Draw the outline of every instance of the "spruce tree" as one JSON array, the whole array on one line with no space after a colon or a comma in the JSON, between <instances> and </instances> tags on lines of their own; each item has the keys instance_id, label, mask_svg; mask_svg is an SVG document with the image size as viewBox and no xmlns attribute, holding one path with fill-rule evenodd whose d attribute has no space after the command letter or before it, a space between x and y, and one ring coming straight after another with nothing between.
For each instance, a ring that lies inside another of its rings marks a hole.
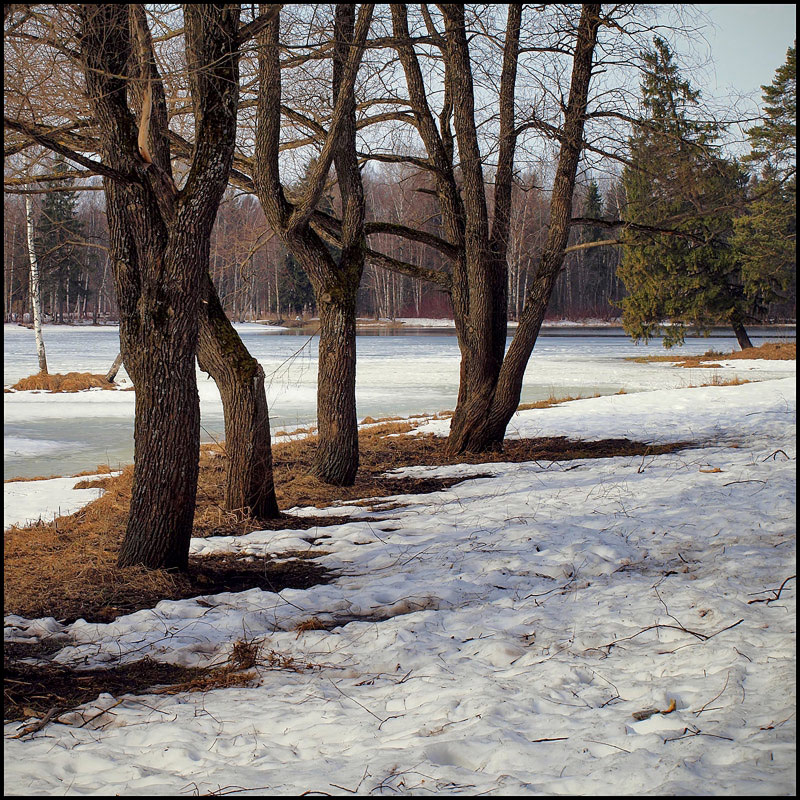
<instances>
[{"instance_id":1,"label":"spruce tree","mask_svg":"<svg viewBox=\"0 0 800 800\"><path fill-rule=\"evenodd\" d=\"M771 86L762 86L765 122L748 129L751 151L743 160L748 165L752 165L753 173L748 189L750 201L744 214L735 220L733 243L739 253L745 290L753 302L765 307L772 301L796 297L795 261L796 253L796 50L794 46L788 49L785 64L778 68Z\"/></svg>"},{"instance_id":2,"label":"spruce tree","mask_svg":"<svg viewBox=\"0 0 800 800\"><path fill-rule=\"evenodd\" d=\"M630 138L630 163L622 173L626 197L625 220L643 226L664 229L672 233L645 232L640 228L629 228L624 235L625 251L619 273L629 294L623 301L623 327L636 340L646 340L662 331L666 348L682 343L688 326L706 332L714 325L731 324L742 348L751 346L744 325L750 315L736 255L730 244L734 207L743 193L744 177L737 164L725 160L718 152L718 127L695 117L700 108L700 94L681 75L666 42L656 36L653 49L642 54L647 72L642 85L642 117Z\"/></svg>"},{"instance_id":3,"label":"spruce tree","mask_svg":"<svg viewBox=\"0 0 800 800\"><path fill-rule=\"evenodd\" d=\"M77 193L70 188L74 182L66 175L67 167L64 157L55 156L52 174L66 176L46 183L49 190L44 196L39 222L36 228L36 249L39 256L41 272L41 283L43 294L53 293L55 300L51 313L54 322L64 323L64 305L67 298L75 298L86 291L79 281L81 271L85 266L82 260L82 248L78 243L83 237L83 227L77 212Z\"/></svg>"}]
</instances>

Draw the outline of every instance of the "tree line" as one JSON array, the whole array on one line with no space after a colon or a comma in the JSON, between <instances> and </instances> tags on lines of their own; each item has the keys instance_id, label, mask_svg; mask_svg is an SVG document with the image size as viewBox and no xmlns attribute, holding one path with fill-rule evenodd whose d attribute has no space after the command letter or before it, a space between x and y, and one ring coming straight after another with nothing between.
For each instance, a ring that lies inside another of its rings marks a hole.
<instances>
[{"instance_id":1,"label":"tree line","mask_svg":"<svg viewBox=\"0 0 800 800\"><path fill-rule=\"evenodd\" d=\"M730 248L724 230L699 231L685 223L731 204L710 192L695 192L690 211L649 199L635 215L626 178L608 185L605 198L591 176L611 161L642 173L651 157L635 155L642 129L678 149L664 161L678 173L672 189L681 201L703 170L677 157L685 149L706 154L706 172L721 171L708 139L693 141L697 129L648 105L648 80L654 75L651 8L644 6L494 6L373 4L146 7L140 4L88 4L75 6L5 6L6 55L14 80L6 95L7 162L18 168L8 187L58 186L44 220L69 217L67 180L101 181L108 229L105 262L113 280L124 364L137 389L133 497L119 564L186 569L196 491L200 424L194 360L218 382L225 414L228 508L266 518L277 515L263 369L247 351L229 319L261 314L273 304L277 315L309 307L319 316L318 432L312 476L335 485L352 484L359 465L355 404L355 320L360 307L395 316L406 296L442 296L454 319L462 358L459 394L446 448L453 454L501 448L506 428L518 405L523 373L553 299L598 309L623 298L616 270L620 253L679 241L689 255L662 260L673 271L707 264L699 247ZM53 266L52 314L69 309L84 282ZM641 105L620 85L622 67L643 76ZM46 174L30 167L42 150L64 158ZM755 268L743 284L763 287L766 277ZM56 234L43 223L38 233L42 247ZM508 313L519 322L507 348ZM621 123L633 130L629 141L618 136ZM679 308L675 319L691 322L692 313ZM643 314L663 313L656 303ZM792 176L775 179L787 188Z\"/></svg>"},{"instance_id":2,"label":"tree line","mask_svg":"<svg viewBox=\"0 0 800 800\"><path fill-rule=\"evenodd\" d=\"M68 180L51 182L44 193L33 196L43 308L47 320L54 323L91 322L117 322L118 312L108 258L109 237L102 192L79 190ZM316 302L308 278L292 256L273 235L255 198L228 191L219 208L211 238L211 275L226 313L234 322L307 320L316 316ZM625 287L617 273L622 248L610 245L570 253L554 288L546 316L554 319L619 318ZM432 288L427 281L367 264L357 298L358 317L389 320L410 317L452 318L452 311L446 294ZM508 299L508 319L517 320L547 226L549 195L529 188L519 193L510 232ZM22 321L30 316L30 281L25 220L25 195L7 193L4 199L4 321ZM411 226L421 207L413 188L414 172L404 175L401 170L381 168L364 177L368 217ZM619 216L619 181L610 184L604 197L596 179L578 187L574 214L588 217ZM418 265L442 263L438 252L419 242L398 243L392 236L375 237L382 251L399 260L405 258ZM571 234L571 241L601 239L605 231L596 227ZM49 168L57 175L57 162Z\"/></svg>"}]
</instances>

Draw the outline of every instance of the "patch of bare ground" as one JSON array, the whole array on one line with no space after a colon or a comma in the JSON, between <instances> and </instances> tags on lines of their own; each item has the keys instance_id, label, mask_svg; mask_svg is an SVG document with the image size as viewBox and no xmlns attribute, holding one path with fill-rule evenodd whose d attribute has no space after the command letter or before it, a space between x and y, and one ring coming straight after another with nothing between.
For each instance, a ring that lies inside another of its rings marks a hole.
<instances>
[{"instance_id":1,"label":"patch of bare ground","mask_svg":"<svg viewBox=\"0 0 800 800\"><path fill-rule=\"evenodd\" d=\"M711 363L720 360L737 360L741 359L756 360L796 360L796 342L780 342L776 343L766 343L757 347L750 348L725 354L711 349L702 355L688 356L668 355L635 357L626 359L639 363L674 362L676 366L687 367L702 367L711 368L720 367L720 363Z\"/></svg>"},{"instance_id":2,"label":"patch of bare ground","mask_svg":"<svg viewBox=\"0 0 800 800\"><path fill-rule=\"evenodd\" d=\"M287 587L302 588L331 579L306 553L294 553L292 562L282 558L192 557L187 575L131 567L120 570L115 564L126 524L133 470L129 465L120 475L81 482L78 487L103 487L104 495L72 515L25 528L12 527L5 534L4 612L31 618L50 616L60 620L112 621L118 615L154 606L159 601L259 587L275 592ZM444 439L430 435L406 435L419 423L406 421L374 425L360 432L360 469L353 487L331 487L308 475L316 444L315 436L274 446L275 483L280 507L309 506L325 507L342 501L439 491L466 479L383 476L387 469L418 465L477 464L491 462L556 461L629 455L654 455L679 449L683 444L655 446L619 438L587 443L563 438L507 440L502 452L448 456ZM349 516L298 517L285 514L274 520L260 520L223 509L225 454L219 445L202 447L194 536L244 535L256 530L311 529L348 522Z\"/></svg>"},{"instance_id":3,"label":"patch of bare ground","mask_svg":"<svg viewBox=\"0 0 800 800\"><path fill-rule=\"evenodd\" d=\"M191 668L160 662L147 658L128 664L97 669L77 670L47 661L49 647L12 643L6 644L4 655L4 719L10 722L38 717L42 721L23 728L15 736L20 737L35 732L50 720L81 727L92 722L102 727L104 713L91 709L59 719L65 713L106 693L113 695L172 694L180 692L200 692L252 684L258 677L253 667L301 672L320 668L316 664L302 662L264 647L257 640L241 640L234 643L231 654L225 663L213 667ZM40 663L32 664L20 659L38 658Z\"/></svg>"},{"instance_id":4,"label":"patch of bare ground","mask_svg":"<svg viewBox=\"0 0 800 800\"><path fill-rule=\"evenodd\" d=\"M116 383L107 381L104 375L97 374L72 372L65 374L52 374L40 372L22 379L11 387L17 391L35 390L43 390L53 393L82 391L91 388L99 388L109 390L115 390L119 388Z\"/></svg>"}]
</instances>

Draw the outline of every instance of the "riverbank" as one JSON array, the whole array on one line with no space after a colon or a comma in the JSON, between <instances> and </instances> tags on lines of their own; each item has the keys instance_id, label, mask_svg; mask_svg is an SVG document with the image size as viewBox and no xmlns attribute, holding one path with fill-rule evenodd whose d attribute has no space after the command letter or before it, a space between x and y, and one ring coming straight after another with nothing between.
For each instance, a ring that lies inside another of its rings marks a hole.
<instances>
[{"instance_id":1,"label":"riverbank","mask_svg":"<svg viewBox=\"0 0 800 800\"><path fill-rule=\"evenodd\" d=\"M791 794L795 793L795 635L796 387L791 378L735 386L671 389L594 398L519 412L508 431L520 443L553 436L588 441L623 438L681 449L591 458L585 450L479 463L437 464L419 451L408 466L391 454L381 455L383 481L410 481L388 496L341 499L332 506L287 508L293 527L192 539L191 558L250 564L249 574L273 582L219 592L210 584L193 597L163 601L132 613L107 603L108 622L5 616L6 649L15 660L6 698L18 698L24 721L7 724L5 790L10 794L98 793L176 795L191 785L199 794L229 790L283 795L356 793L593 794L724 794ZM447 420L433 420L415 430L439 437L447 431ZM276 576L303 573L311 582L281 589ZM27 532L27 548L43 536L60 545L53 528ZM87 552L82 577L97 563ZM382 448L398 441L385 430ZM26 681L38 697L24 700ZM39 559L60 563L49 551Z\"/></svg>"}]
</instances>

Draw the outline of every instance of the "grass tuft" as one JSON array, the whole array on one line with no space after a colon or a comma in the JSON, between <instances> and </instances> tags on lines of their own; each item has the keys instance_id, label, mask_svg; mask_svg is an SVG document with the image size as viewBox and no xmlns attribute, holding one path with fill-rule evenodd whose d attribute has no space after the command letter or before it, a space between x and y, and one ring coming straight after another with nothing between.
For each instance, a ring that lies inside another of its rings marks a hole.
<instances>
[{"instance_id":1,"label":"grass tuft","mask_svg":"<svg viewBox=\"0 0 800 800\"><path fill-rule=\"evenodd\" d=\"M626 359L638 363L674 362L676 366L691 367L720 368L720 363L707 363L722 360L738 360L742 359L755 360L796 360L796 342L778 342L776 343L766 343L760 346L725 354L712 349L702 355L688 356L670 355L634 357Z\"/></svg>"},{"instance_id":2,"label":"grass tuft","mask_svg":"<svg viewBox=\"0 0 800 800\"><path fill-rule=\"evenodd\" d=\"M105 376L97 374L72 372L65 374L50 374L41 372L19 380L12 388L19 391L44 390L54 393L82 391L91 388L99 388L109 390L114 390L118 388L117 384L107 381Z\"/></svg>"}]
</instances>

